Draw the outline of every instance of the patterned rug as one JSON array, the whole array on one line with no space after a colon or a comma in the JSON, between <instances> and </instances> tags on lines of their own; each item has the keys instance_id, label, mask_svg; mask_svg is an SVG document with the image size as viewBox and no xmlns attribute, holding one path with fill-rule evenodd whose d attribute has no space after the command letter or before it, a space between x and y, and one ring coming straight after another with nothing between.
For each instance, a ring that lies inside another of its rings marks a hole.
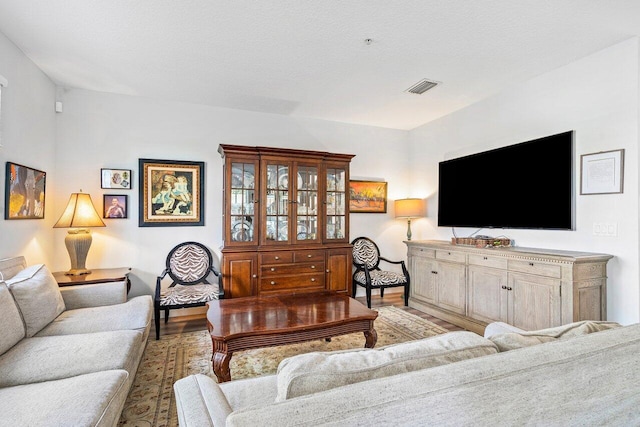
<instances>
[{"instance_id":1,"label":"patterned rug","mask_svg":"<svg viewBox=\"0 0 640 427\"><path fill-rule=\"evenodd\" d=\"M177 426L177 420L173 390L173 383L179 379L192 374L201 373L216 379L211 366L212 347L209 333L205 330L181 334L162 336L159 341L150 338L120 419L120 426L158 427ZM315 351L328 351L364 347L365 338L361 332L335 337L329 342L318 340L303 343L241 351L234 353L230 364L232 379L239 379L275 373L280 360L293 355ZM375 322L375 328L378 334L376 348L391 344L429 337L448 331L426 320L394 307L383 307L378 309L379 315Z\"/></svg>"}]
</instances>

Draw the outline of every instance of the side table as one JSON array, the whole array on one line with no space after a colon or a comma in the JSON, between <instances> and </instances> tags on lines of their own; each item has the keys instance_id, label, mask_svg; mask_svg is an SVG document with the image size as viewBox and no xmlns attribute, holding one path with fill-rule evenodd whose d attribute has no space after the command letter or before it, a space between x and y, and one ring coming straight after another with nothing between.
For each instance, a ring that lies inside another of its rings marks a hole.
<instances>
[{"instance_id":1,"label":"side table","mask_svg":"<svg viewBox=\"0 0 640 427\"><path fill-rule=\"evenodd\" d=\"M65 275L65 272L54 272L53 275L57 282L59 287L82 285L90 284L111 283L121 282L126 280L127 286L127 293L130 291L131 283L128 276L131 270L131 267L120 267L118 268L92 269L90 274L75 276Z\"/></svg>"}]
</instances>

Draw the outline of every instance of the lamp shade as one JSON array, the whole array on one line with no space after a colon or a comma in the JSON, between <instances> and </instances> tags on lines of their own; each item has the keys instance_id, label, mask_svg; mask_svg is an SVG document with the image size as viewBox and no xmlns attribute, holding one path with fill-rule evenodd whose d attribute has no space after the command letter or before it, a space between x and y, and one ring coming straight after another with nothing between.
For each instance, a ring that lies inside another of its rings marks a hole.
<instances>
[{"instance_id":1,"label":"lamp shade","mask_svg":"<svg viewBox=\"0 0 640 427\"><path fill-rule=\"evenodd\" d=\"M425 203L424 199L414 198L403 199L395 200L394 204L395 212L395 216L401 218L415 218L420 217L425 215Z\"/></svg>"},{"instance_id":2,"label":"lamp shade","mask_svg":"<svg viewBox=\"0 0 640 427\"><path fill-rule=\"evenodd\" d=\"M92 202L90 195L85 193L72 193L65 210L53 228L75 228L98 227L104 227L105 225L101 218L99 216Z\"/></svg>"}]
</instances>

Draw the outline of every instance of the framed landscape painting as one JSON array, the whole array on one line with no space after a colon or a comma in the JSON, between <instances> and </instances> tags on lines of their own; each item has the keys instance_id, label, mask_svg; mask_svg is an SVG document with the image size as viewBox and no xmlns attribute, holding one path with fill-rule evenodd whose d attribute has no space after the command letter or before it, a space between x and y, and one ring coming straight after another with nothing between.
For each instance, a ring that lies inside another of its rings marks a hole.
<instances>
[{"instance_id":1,"label":"framed landscape painting","mask_svg":"<svg viewBox=\"0 0 640 427\"><path fill-rule=\"evenodd\" d=\"M364 181L352 180L349 183L350 197L350 213L387 213L387 182L379 181Z\"/></svg>"},{"instance_id":2,"label":"framed landscape painting","mask_svg":"<svg viewBox=\"0 0 640 427\"><path fill-rule=\"evenodd\" d=\"M204 162L139 159L139 227L164 226L204 226Z\"/></svg>"},{"instance_id":3,"label":"framed landscape painting","mask_svg":"<svg viewBox=\"0 0 640 427\"><path fill-rule=\"evenodd\" d=\"M46 173L42 171L22 165L10 162L6 162L5 190L5 220L22 219L44 219Z\"/></svg>"}]
</instances>

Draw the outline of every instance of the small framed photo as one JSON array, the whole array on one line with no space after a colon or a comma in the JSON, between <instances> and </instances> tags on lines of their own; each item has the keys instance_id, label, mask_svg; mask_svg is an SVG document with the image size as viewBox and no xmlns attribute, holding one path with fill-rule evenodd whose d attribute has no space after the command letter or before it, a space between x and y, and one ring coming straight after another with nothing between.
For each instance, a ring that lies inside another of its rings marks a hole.
<instances>
[{"instance_id":1,"label":"small framed photo","mask_svg":"<svg viewBox=\"0 0 640 427\"><path fill-rule=\"evenodd\" d=\"M128 218L128 195L107 194L103 194L103 217L107 219L117 219Z\"/></svg>"},{"instance_id":2,"label":"small framed photo","mask_svg":"<svg viewBox=\"0 0 640 427\"><path fill-rule=\"evenodd\" d=\"M624 155L624 149L581 155L581 186L580 195L623 193Z\"/></svg>"},{"instance_id":3,"label":"small framed photo","mask_svg":"<svg viewBox=\"0 0 640 427\"><path fill-rule=\"evenodd\" d=\"M6 162L5 189L5 220L22 219L44 219L46 172L11 162Z\"/></svg>"},{"instance_id":4,"label":"small framed photo","mask_svg":"<svg viewBox=\"0 0 640 427\"><path fill-rule=\"evenodd\" d=\"M168 160L139 159L139 227L194 226L204 226L204 162Z\"/></svg>"},{"instance_id":5,"label":"small framed photo","mask_svg":"<svg viewBox=\"0 0 640 427\"><path fill-rule=\"evenodd\" d=\"M132 189L132 177L131 170L115 169L107 169L103 168L101 171L101 188L106 189Z\"/></svg>"},{"instance_id":6,"label":"small framed photo","mask_svg":"<svg viewBox=\"0 0 640 427\"><path fill-rule=\"evenodd\" d=\"M350 213L387 213L387 182L381 181L366 181L350 180L349 184L350 198Z\"/></svg>"}]
</instances>

